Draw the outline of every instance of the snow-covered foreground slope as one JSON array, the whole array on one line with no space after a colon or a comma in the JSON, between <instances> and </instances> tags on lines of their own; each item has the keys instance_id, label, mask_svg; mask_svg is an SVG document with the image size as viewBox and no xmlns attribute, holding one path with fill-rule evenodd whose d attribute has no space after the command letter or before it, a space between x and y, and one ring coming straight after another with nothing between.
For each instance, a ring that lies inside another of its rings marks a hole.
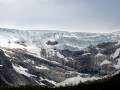
<instances>
[{"instance_id":1,"label":"snow-covered foreground slope","mask_svg":"<svg viewBox=\"0 0 120 90\"><path fill-rule=\"evenodd\" d=\"M92 81L100 79L99 77L82 77L79 76L75 77L69 78L64 81L57 84L56 87L63 86L73 86L77 85L82 82L82 83L88 81Z\"/></svg>"}]
</instances>

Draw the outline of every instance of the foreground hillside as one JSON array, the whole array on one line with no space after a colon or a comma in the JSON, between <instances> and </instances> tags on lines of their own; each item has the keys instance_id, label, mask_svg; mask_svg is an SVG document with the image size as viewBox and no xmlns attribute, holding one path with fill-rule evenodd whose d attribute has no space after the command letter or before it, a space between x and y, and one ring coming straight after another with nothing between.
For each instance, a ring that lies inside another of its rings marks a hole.
<instances>
[{"instance_id":1,"label":"foreground hillside","mask_svg":"<svg viewBox=\"0 0 120 90\"><path fill-rule=\"evenodd\" d=\"M76 86L61 87L54 88L40 87L36 87L32 86L34 87L28 86L15 88L11 88L1 87L0 90L119 90L120 88L120 74L119 74L115 75L115 76L104 79L98 80L91 82L82 83Z\"/></svg>"}]
</instances>

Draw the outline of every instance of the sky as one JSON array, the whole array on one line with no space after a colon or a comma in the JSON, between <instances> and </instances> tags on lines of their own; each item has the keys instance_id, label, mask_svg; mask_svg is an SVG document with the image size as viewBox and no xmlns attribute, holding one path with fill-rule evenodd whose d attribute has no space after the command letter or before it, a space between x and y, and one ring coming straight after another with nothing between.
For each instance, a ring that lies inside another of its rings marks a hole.
<instances>
[{"instance_id":1,"label":"sky","mask_svg":"<svg viewBox=\"0 0 120 90\"><path fill-rule=\"evenodd\" d=\"M120 0L0 0L0 27L3 28L25 29L34 30L60 30L64 31L83 32L98 32L102 33L107 32L111 32L120 31Z\"/></svg>"}]
</instances>

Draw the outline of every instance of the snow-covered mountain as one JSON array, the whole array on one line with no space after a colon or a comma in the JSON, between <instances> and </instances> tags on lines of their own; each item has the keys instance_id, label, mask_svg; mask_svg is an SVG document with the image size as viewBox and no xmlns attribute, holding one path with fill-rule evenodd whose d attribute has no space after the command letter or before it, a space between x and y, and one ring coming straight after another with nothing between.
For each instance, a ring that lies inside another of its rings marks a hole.
<instances>
[{"instance_id":1,"label":"snow-covered mountain","mask_svg":"<svg viewBox=\"0 0 120 90\"><path fill-rule=\"evenodd\" d=\"M88 33L76 32L71 32L55 31L37 31L33 30L29 31L7 29L1 28L0 31L1 35L0 36L0 42L4 43L3 42L3 41L5 42L9 42L9 41L13 42L18 41L25 41L25 44L28 44L29 47L30 44L34 44L37 47L45 47L46 43L48 40L53 41L57 41L59 42L58 45L55 46L61 49L65 49L67 48L69 49L74 48L71 50L75 50L77 51L78 49L82 49L90 45L98 45L96 44L104 42L117 41L115 40L120 39L119 34L113 33L115 34L110 33L110 34L105 33L107 34L92 33Z\"/></svg>"},{"instance_id":2,"label":"snow-covered mountain","mask_svg":"<svg viewBox=\"0 0 120 90\"><path fill-rule=\"evenodd\" d=\"M44 85L49 87L58 86L62 85L69 84L69 82L73 82L77 79L78 84L81 80L83 82L89 80L94 80L108 76L113 75L119 71L120 67L120 41L119 43L120 35L117 33L108 33L104 34L94 33L69 32L57 31L47 31L27 30L25 31L21 30L7 29L1 28L0 31L0 83L2 83L6 85L14 86L27 85Z\"/></svg>"}]
</instances>

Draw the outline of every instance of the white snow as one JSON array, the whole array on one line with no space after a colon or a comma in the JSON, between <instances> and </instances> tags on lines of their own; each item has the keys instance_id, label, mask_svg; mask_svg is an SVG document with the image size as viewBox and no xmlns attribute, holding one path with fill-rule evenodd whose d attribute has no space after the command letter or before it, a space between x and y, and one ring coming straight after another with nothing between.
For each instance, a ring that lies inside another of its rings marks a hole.
<instances>
[{"instance_id":1,"label":"white snow","mask_svg":"<svg viewBox=\"0 0 120 90\"><path fill-rule=\"evenodd\" d=\"M54 64L59 65L61 64L55 61L51 61L42 57L39 57L39 56L33 55L33 56L35 56L35 57L45 60L46 61ZM31 54L32 55L32 54Z\"/></svg>"},{"instance_id":2,"label":"white snow","mask_svg":"<svg viewBox=\"0 0 120 90\"><path fill-rule=\"evenodd\" d=\"M50 79L40 77L39 83L40 82L44 80L48 81L48 82L53 84L56 85L58 83L52 80L48 80Z\"/></svg>"},{"instance_id":3,"label":"white snow","mask_svg":"<svg viewBox=\"0 0 120 90\"><path fill-rule=\"evenodd\" d=\"M39 84L40 85L45 86L45 84L43 84L43 83L36 80L35 82Z\"/></svg>"},{"instance_id":4,"label":"white snow","mask_svg":"<svg viewBox=\"0 0 120 90\"><path fill-rule=\"evenodd\" d=\"M73 38L79 39L79 37L78 37L74 34L71 33L71 35L65 35L62 37Z\"/></svg>"},{"instance_id":5,"label":"white snow","mask_svg":"<svg viewBox=\"0 0 120 90\"><path fill-rule=\"evenodd\" d=\"M28 77L29 77L36 76L28 73L28 69L27 68L23 68L23 67L18 65L12 64L12 65L16 72L17 72Z\"/></svg>"},{"instance_id":6,"label":"white snow","mask_svg":"<svg viewBox=\"0 0 120 90\"><path fill-rule=\"evenodd\" d=\"M34 64L36 63L32 60L28 59L23 61L26 63L30 63Z\"/></svg>"},{"instance_id":7,"label":"white snow","mask_svg":"<svg viewBox=\"0 0 120 90\"><path fill-rule=\"evenodd\" d=\"M37 69L40 69L49 70L49 68L43 65L38 65L40 66L33 66Z\"/></svg>"},{"instance_id":8,"label":"white snow","mask_svg":"<svg viewBox=\"0 0 120 90\"><path fill-rule=\"evenodd\" d=\"M120 54L120 48L118 48L112 56L114 59Z\"/></svg>"},{"instance_id":9,"label":"white snow","mask_svg":"<svg viewBox=\"0 0 120 90\"><path fill-rule=\"evenodd\" d=\"M1 68L3 65L0 65Z\"/></svg>"},{"instance_id":10,"label":"white snow","mask_svg":"<svg viewBox=\"0 0 120 90\"><path fill-rule=\"evenodd\" d=\"M48 41L55 42L56 40L52 38L51 38L46 41Z\"/></svg>"},{"instance_id":11,"label":"white snow","mask_svg":"<svg viewBox=\"0 0 120 90\"><path fill-rule=\"evenodd\" d=\"M0 44L1 47L4 47L12 49L15 48L26 48L24 46L17 44L13 42L10 43L6 42L2 42L2 44Z\"/></svg>"},{"instance_id":12,"label":"white snow","mask_svg":"<svg viewBox=\"0 0 120 90\"><path fill-rule=\"evenodd\" d=\"M61 54L59 53L61 52L57 52L57 56L60 58L62 58L66 61L68 61L66 62L70 61Z\"/></svg>"},{"instance_id":13,"label":"white snow","mask_svg":"<svg viewBox=\"0 0 120 90\"><path fill-rule=\"evenodd\" d=\"M26 47L26 48L29 53L34 55L35 56L41 57L40 56L40 48L38 48L33 44L29 45Z\"/></svg>"},{"instance_id":14,"label":"white snow","mask_svg":"<svg viewBox=\"0 0 120 90\"><path fill-rule=\"evenodd\" d=\"M44 79L50 83L54 84L55 86L57 83L55 81L47 79Z\"/></svg>"},{"instance_id":15,"label":"white snow","mask_svg":"<svg viewBox=\"0 0 120 90\"><path fill-rule=\"evenodd\" d=\"M61 64L55 61L51 61L51 63L58 65L59 65Z\"/></svg>"},{"instance_id":16,"label":"white snow","mask_svg":"<svg viewBox=\"0 0 120 90\"><path fill-rule=\"evenodd\" d=\"M105 56L101 53L99 53L95 56L99 57L100 56Z\"/></svg>"},{"instance_id":17,"label":"white snow","mask_svg":"<svg viewBox=\"0 0 120 90\"><path fill-rule=\"evenodd\" d=\"M120 69L120 66L118 65L113 65L116 69Z\"/></svg>"},{"instance_id":18,"label":"white snow","mask_svg":"<svg viewBox=\"0 0 120 90\"><path fill-rule=\"evenodd\" d=\"M92 53L85 53L81 55L85 56L83 55L88 55Z\"/></svg>"},{"instance_id":19,"label":"white snow","mask_svg":"<svg viewBox=\"0 0 120 90\"><path fill-rule=\"evenodd\" d=\"M9 42L5 40L5 41L2 42L0 41L2 44L0 44L0 47L5 48L13 49L16 48L21 49L25 49L30 53L37 56L40 56L40 48L37 48L36 45L32 44L34 43L28 42L25 44L28 46L25 46L18 44L13 41L10 42L12 43L7 43ZM8 56L7 53L6 56Z\"/></svg>"},{"instance_id":20,"label":"white snow","mask_svg":"<svg viewBox=\"0 0 120 90\"><path fill-rule=\"evenodd\" d=\"M57 56L61 58L66 58L58 52L57 51Z\"/></svg>"},{"instance_id":21,"label":"white snow","mask_svg":"<svg viewBox=\"0 0 120 90\"><path fill-rule=\"evenodd\" d=\"M100 66L110 64L112 63L108 60L104 60L100 65Z\"/></svg>"},{"instance_id":22,"label":"white snow","mask_svg":"<svg viewBox=\"0 0 120 90\"><path fill-rule=\"evenodd\" d=\"M78 76L76 77L69 78L64 81L61 82L56 85L56 87L63 86L69 86L74 85L72 86L77 85L81 82L91 81L96 80L101 78L97 77L87 77L83 78L83 77Z\"/></svg>"},{"instance_id":23,"label":"white snow","mask_svg":"<svg viewBox=\"0 0 120 90\"><path fill-rule=\"evenodd\" d=\"M6 53L5 54L4 52L5 56L9 57L11 56Z\"/></svg>"}]
</instances>

